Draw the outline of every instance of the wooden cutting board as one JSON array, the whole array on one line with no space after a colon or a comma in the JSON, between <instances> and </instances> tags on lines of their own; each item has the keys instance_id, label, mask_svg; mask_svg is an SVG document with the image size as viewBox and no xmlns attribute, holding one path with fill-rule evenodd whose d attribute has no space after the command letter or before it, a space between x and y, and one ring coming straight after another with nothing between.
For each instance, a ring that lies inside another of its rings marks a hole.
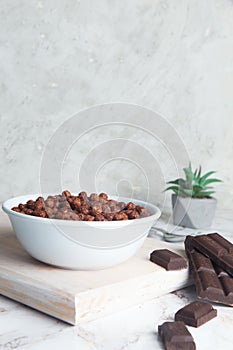
<instances>
[{"instance_id":1,"label":"wooden cutting board","mask_svg":"<svg viewBox=\"0 0 233 350\"><path fill-rule=\"evenodd\" d=\"M182 248L173 244L165 243L149 237L139 252L128 261L110 269L95 271L74 271L55 268L39 262L28 255L22 247L11 230L1 228L0 239L0 294L4 295L71 324L75 325L83 321L98 318L114 312L176 290L188 285L190 282L187 269L176 271L167 271L159 266L150 262L148 258L151 251L160 248L168 248L184 256L186 256Z\"/></svg>"}]
</instances>

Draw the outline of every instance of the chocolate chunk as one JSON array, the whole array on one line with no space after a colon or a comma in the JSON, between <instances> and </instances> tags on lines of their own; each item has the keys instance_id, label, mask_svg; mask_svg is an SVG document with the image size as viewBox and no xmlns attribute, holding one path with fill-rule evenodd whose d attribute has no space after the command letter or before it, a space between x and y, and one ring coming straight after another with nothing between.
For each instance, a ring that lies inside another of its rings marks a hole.
<instances>
[{"instance_id":1,"label":"chocolate chunk","mask_svg":"<svg viewBox=\"0 0 233 350\"><path fill-rule=\"evenodd\" d=\"M206 271L210 271L214 272L214 268L209 258L200 253L196 252L196 253L193 257L195 264L196 267L198 271L202 271L202 270Z\"/></svg>"},{"instance_id":2,"label":"chocolate chunk","mask_svg":"<svg viewBox=\"0 0 233 350\"><path fill-rule=\"evenodd\" d=\"M212 259L212 261L232 276L233 276L233 244L228 241L216 232L212 234L202 235L194 237L192 236L187 236L185 242L186 246L190 249L194 248L204 254L208 257Z\"/></svg>"},{"instance_id":3,"label":"chocolate chunk","mask_svg":"<svg viewBox=\"0 0 233 350\"><path fill-rule=\"evenodd\" d=\"M231 299L233 305L233 278L229 276L221 276L219 279L223 288L225 294L228 299Z\"/></svg>"},{"instance_id":4,"label":"chocolate chunk","mask_svg":"<svg viewBox=\"0 0 233 350\"><path fill-rule=\"evenodd\" d=\"M184 323L179 321L174 321L176 322L166 322L159 326L158 327L158 332L164 344L166 350L195 350L196 346L194 340L192 336L186 327Z\"/></svg>"},{"instance_id":5,"label":"chocolate chunk","mask_svg":"<svg viewBox=\"0 0 233 350\"><path fill-rule=\"evenodd\" d=\"M196 301L187 305L175 313L175 321L182 321L187 325L195 327L199 327L213 318L217 316L217 310L213 309L212 305L200 301Z\"/></svg>"},{"instance_id":6,"label":"chocolate chunk","mask_svg":"<svg viewBox=\"0 0 233 350\"><path fill-rule=\"evenodd\" d=\"M214 266L215 271L219 278L220 277L225 276L229 276L229 274L224 270L222 268L215 264L213 264Z\"/></svg>"},{"instance_id":7,"label":"chocolate chunk","mask_svg":"<svg viewBox=\"0 0 233 350\"><path fill-rule=\"evenodd\" d=\"M181 256L167 249L160 249L153 251L150 255L150 261L159 265L163 267L167 270L178 270L182 269L187 268L187 263L185 259Z\"/></svg>"},{"instance_id":8,"label":"chocolate chunk","mask_svg":"<svg viewBox=\"0 0 233 350\"><path fill-rule=\"evenodd\" d=\"M214 302L228 305L233 306L233 278L221 269L221 272L216 270L213 265L211 259L203 255L202 256L202 261L200 258L201 253L197 251L193 248L190 249L189 240L185 241L185 245L186 253L188 258L191 271L195 284L198 298L199 298Z\"/></svg>"}]
</instances>

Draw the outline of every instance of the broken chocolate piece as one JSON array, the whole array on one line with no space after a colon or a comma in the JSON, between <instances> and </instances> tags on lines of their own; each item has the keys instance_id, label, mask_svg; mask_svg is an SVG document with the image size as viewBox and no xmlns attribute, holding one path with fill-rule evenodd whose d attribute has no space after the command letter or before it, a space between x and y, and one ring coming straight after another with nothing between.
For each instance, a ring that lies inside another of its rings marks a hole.
<instances>
[{"instance_id":1,"label":"broken chocolate piece","mask_svg":"<svg viewBox=\"0 0 233 350\"><path fill-rule=\"evenodd\" d=\"M217 310L213 309L212 305L200 301L196 301L187 305L175 313L175 321L182 321L187 325L195 327L199 327L213 318L217 316Z\"/></svg>"},{"instance_id":2,"label":"broken chocolate piece","mask_svg":"<svg viewBox=\"0 0 233 350\"><path fill-rule=\"evenodd\" d=\"M195 284L198 298L204 299L212 302L221 303L227 305L233 306L233 277L232 277L222 270L220 271L218 270L216 271L212 263L211 259L203 255L192 247L190 250L189 241L185 242L185 246L186 252L188 258L191 271Z\"/></svg>"},{"instance_id":3,"label":"broken chocolate piece","mask_svg":"<svg viewBox=\"0 0 233 350\"><path fill-rule=\"evenodd\" d=\"M187 263L185 259L181 256L167 249L157 249L159 250L154 250L150 255L150 261L159 265L163 267L167 270L178 270L182 269L187 268Z\"/></svg>"},{"instance_id":4,"label":"broken chocolate piece","mask_svg":"<svg viewBox=\"0 0 233 350\"><path fill-rule=\"evenodd\" d=\"M179 321L174 321L176 322L166 322L159 326L158 327L158 332L164 344L166 350L195 350L196 346L194 340L192 336L186 327L184 323Z\"/></svg>"},{"instance_id":5,"label":"broken chocolate piece","mask_svg":"<svg viewBox=\"0 0 233 350\"><path fill-rule=\"evenodd\" d=\"M189 249L194 248L209 257L216 264L232 276L233 276L233 244L227 240L217 233L203 235L192 237L194 236L187 236L185 242L186 245Z\"/></svg>"}]
</instances>

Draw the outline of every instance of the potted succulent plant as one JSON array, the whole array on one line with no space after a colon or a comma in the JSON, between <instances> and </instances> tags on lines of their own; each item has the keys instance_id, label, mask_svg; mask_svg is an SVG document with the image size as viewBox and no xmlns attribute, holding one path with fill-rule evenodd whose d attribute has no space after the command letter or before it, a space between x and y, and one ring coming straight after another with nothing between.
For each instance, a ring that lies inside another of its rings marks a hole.
<instances>
[{"instance_id":1,"label":"potted succulent plant","mask_svg":"<svg viewBox=\"0 0 233 350\"><path fill-rule=\"evenodd\" d=\"M201 166L193 172L191 162L188 167L183 169L185 174L185 178L180 178L168 182L169 187L166 188L165 191L172 190L173 223L176 225L193 228L206 228L211 226L215 213L217 202L216 198L212 197L215 192L212 184L214 183L221 182L221 180L216 178L210 178L216 171L210 171L204 174L202 174Z\"/></svg>"}]
</instances>

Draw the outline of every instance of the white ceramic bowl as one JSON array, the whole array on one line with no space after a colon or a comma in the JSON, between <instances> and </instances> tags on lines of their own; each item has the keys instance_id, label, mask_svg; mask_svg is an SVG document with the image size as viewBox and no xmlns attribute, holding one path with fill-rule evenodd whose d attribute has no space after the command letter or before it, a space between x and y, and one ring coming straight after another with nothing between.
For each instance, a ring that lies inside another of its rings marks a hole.
<instances>
[{"instance_id":1,"label":"white ceramic bowl","mask_svg":"<svg viewBox=\"0 0 233 350\"><path fill-rule=\"evenodd\" d=\"M144 206L153 214L149 217L131 220L95 222L75 221L42 218L21 214L11 210L12 207L16 206L20 203L25 203L30 199L34 200L40 195L29 195L12 198L3 203L3 209L8 215L16 235L18 239L27 252L33 257L43 262L63 268L85 270L95 270L110 267L118 264L130 258L143 244L153 223L160 217L161 213L159 209L155 206L142 201L121 197L116 200L128 202L131 201L136 204ZM112 200L117 197L111 196Z\"/></svg>"}]
</instances>

